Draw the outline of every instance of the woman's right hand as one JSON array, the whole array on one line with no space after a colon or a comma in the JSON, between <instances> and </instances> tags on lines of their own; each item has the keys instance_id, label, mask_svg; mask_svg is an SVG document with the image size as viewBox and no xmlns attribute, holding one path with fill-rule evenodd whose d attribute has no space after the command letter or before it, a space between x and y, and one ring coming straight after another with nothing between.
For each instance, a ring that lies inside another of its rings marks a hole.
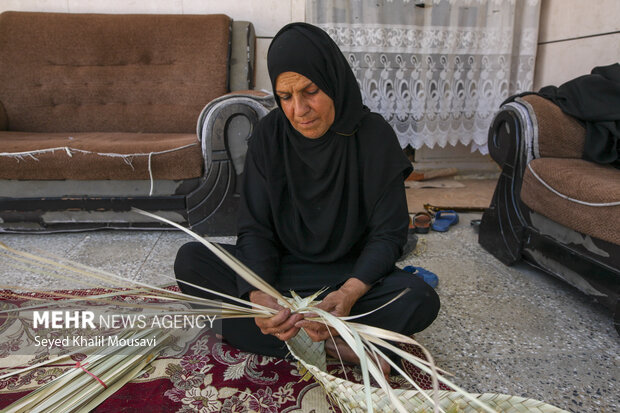
<instances>
[{"instance_id":1,"label":"woman's right hand","mask_svg":"<svg viewBox=\"0 0 620 413\"><path fill-rule=\"evenodd\" d=\"M295 336L301 328L295 327L295 324L304 318L302 314L291 314L290 309L283 307L277 303L276 299L265 293L259 290L255 290L249 293L249 298L251 302L278 310L280 312L269 318L264 318L256 317L255 322L263 334L269 334L273 335L279 339L285 341Z\"/></svg>"}]
</instances>

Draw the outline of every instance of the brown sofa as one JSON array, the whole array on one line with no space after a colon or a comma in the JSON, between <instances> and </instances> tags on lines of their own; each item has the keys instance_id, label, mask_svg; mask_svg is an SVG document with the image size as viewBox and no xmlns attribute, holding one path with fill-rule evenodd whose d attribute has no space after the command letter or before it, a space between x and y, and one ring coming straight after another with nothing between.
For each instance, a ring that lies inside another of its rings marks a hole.
<instances>
[{"instance_id":1,"label":"brown sofa","mask_svg":"<svg viewBox=\"0 0 620 413\"><path fill-rule=\"evenodd\" d=\"M203 232L214 234L233 233L237 180L242 171L246 140L253 126L273 105L272 97L248 90L252 87L255 37L251 23L233 21L225 15L122 15L4 12L0 19L0 232L134 227L156 227L160 225L129 211L132 206L152 211Z\"/></svg>"},{"instance_id":2,"label":"brown sofa","mask_svg":"<svg viewBox=\"0 0 620 413\"><path fill-rule=\"evenodd\" d=\"M479 241L482 246L506 264L511 265L523 259L571 284L586 294L594 297L614 312L616 329L620 328L620 170L609 166L592 163L582 159L586 130L576 119L564 113L551 101L536 95L528 95L503 106L493 121L489 134L489 150L494 159L503 168L491 205L484 213L480 227Z\"/></svg>"}]
</instances>

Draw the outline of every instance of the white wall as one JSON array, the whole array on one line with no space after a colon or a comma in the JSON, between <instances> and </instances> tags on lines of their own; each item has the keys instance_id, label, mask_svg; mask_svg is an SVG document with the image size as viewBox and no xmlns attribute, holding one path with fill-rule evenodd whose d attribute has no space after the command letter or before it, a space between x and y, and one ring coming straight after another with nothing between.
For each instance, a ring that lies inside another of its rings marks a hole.
<instances>
[{"instance_id":1,"label":"white wall","mask_svg":"<svg viewBox=\"0 0 620 413\"><path fill-rule=\"evenodd\" d=\"M202 14L223 13L235 20L244 20L252 22L256 30L257 40L256 89L265 89L272 90L266 68L266 55L271 39L282 26L293 21L303 21L305 16L305 0L104 0L0 0L0 10L85 13L139 13Z\"/></svg>"},{"instance_id":2,"label":"white wall","mask_svg":"<svg viewBox=\"0 0 620 413\"><path fill-rule=\"evenodd\" d=\"M593 67L611 64L620 61L620 0L542 0L541 9L539 35L536 65L534 81L534 91L546 85L559 85L578 76L590 73Z\"/></svg>"}]
</instances>

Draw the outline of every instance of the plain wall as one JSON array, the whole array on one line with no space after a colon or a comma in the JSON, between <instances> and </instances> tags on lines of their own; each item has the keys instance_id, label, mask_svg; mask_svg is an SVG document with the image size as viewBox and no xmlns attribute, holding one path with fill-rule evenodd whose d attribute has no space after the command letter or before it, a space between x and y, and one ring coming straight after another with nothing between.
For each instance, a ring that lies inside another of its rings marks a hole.
<instances>
[{"instance_id":1,"label":"plain wall","mask_svg":"<svg viewBox=\"0 0 620 413\"><path fill-rule=\"evenodd\" d=\"M271 90L271 86L266 68L266 56L268 47L272 38L282 26L294 21L303 21L305 17L305 0L104 0L0 0L0 10L83 13L148 13L171 14L204 14L223 13L235 20L244 20L252 22L257 35L256 89L264 89Z\"/></svg>"},{"instance_id":2,"label":"plain wall","mask_svg":"<svg viewBox=\"0 0 620 413\"><path fill-rule=\"evenodd\" d=\"M578 76L590 73L592 68L615 63L620 61L620 0L542 0L541 9L537 55L534 82L534 90L538 90L542 87L548 85L559 85Z\"/></svg>"}]
</instances>

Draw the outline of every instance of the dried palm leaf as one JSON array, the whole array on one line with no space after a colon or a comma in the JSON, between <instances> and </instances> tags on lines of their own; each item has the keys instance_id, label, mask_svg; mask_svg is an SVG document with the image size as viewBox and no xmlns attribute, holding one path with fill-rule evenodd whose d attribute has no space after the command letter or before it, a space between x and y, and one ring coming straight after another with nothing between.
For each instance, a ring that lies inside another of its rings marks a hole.
<instances>
[{"instance_id":1,"label":"dried palm leaf","mask_svg":"<svg viewBox=\"0 0 620 413\"><path fill-rule=\"evenodd\" d=\"M411 338L389 331L352 322L353 317L339 318L316 307L316 299L320 291L309 297L302 298L293 293L293 298L286 298L226 251L189 230L175 223L151 213L135 209L139 213L167 223L185 232L203 244L247 282L273 297L284 306L294 311L305 314L307 319L323 322L349 345L359 358L363 384L358 384L332 376L326 372L326 358L323 342L313 343L303 330L287 342L292 355L311 372L343 410L349 412L358 411L407 412L432 410L436 412L443 412L456 407L465 411L483 411L492 412L508 408L513 411L523 411L535 408L542 412L558 412L563 411L538 401L497 394L470 395L439 373L429 352ZM110 273L67 261L59 262L16 251L0 244L4 249L29 262L35 262L46 268L58 268L101 281L113 281L135 286L134 293L144 297L198 304L201 308L176 310L181 313L216 314L224 318L241 317L269 317L274 314L275 310L233 297L225 296L217 292L195 285L191 286L244 305L228 304L168 290L136 281L129 281ZM75 411L96 406L110 393L79 368L59 377L26 397L33 401L16 402L17 411L27 405L39 409L43 407L59 411ZM133 377L162 349L159 345L146 355L126 354L99 354L95 351L88 359L93 373L110 381L110 386L120 386ZM406 377L405 372L393 363L377 346L389 349L433 377L433 390L429 392L423 390L409 377L416 390L391 389L379 366L379 360L384 359L397 371ZM416 345L422 348L428 360L423 360L401 350L385 340ZM59 396L51 395L62 388L64 396L71 395L71 410L60 410ZM438 391L438 382L446 384L455 391ZM118 289L107 296L127 294L127 290ZM379 387L372 387L370 379L371 375ZM87 383L86 390L78 389L77 382L81 385Z\"/></svg>"}]
</instances>

